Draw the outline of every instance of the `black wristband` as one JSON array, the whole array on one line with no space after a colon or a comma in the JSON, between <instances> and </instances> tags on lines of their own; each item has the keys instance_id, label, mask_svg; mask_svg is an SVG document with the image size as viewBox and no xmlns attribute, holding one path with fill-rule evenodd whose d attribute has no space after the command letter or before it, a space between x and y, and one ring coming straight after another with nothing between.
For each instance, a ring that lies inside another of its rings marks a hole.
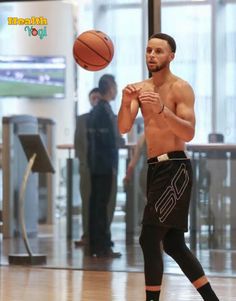
<instances>
[{"instance_id":1,"label":"black wristband","mask_svg":"<svg viewBox=\"0 0 236 301\"><path fill-rule=\"evenodd\" d=\"M162 107L159 113L157 114L161 114L164 110L164 106L165 107L163 103L162 106Z\"/></svg>"}]
</instances>

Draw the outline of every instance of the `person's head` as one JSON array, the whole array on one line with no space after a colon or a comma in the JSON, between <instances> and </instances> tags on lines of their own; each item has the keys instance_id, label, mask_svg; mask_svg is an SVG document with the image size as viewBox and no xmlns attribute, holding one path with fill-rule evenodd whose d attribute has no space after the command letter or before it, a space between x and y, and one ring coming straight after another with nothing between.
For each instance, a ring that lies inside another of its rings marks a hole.
<instances>
[{"instance_id":1,"label":"person's head","mask_svg":"<svg viewBox=\"0 0 236 301\"><path fill-rule=\"evenodd\" d=\"M167 34L162 33L159 33L152 35L149 39L146 50L146 61L148 69L152 73L160 71L167 67L169 67L170 62L174 59L176 50L176 43L174 39L170 36Z\"/></svg>"},{"instance_id":2,"label":"person's head","mask_svg":"<svg viewBox=\"0 0 236 301\"><path fill-rule=\"evenodd\" d=\"M89 93L89 100L92 107L94 107L98 102L101 98L101 96L99 88L93 88Z\"/></svg>"},{"instance_id":3,"label":"person's head","mask_svg":"<svg viewBox=\"0 0 236 301\"><path fill-rule=\"evenodd\" d=\"M110 74L104 74L100 79L98 85L101 95L104 100L109 100L107 101L114 100L117 94L117 85L114 76Z\"/></svg>"}]
</instances>

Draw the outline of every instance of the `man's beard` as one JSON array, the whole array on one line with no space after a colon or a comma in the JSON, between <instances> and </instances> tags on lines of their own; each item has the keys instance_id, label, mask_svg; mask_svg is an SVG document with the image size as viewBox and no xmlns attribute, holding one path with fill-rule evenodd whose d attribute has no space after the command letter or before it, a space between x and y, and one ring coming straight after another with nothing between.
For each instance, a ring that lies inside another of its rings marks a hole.
<instances>
[{"instance_id":1,"label":"man's beard","mask_svg":"<svg viewBox=\"0 0 236 301\"><path fill-rule=\"evenodd\" d=\"M157 65L153 67L148 66L148 68L149 72L153 73L158 72L165 68L167 65L167 63L164 63L160 65Z\"/></svg>"}]
</instances>

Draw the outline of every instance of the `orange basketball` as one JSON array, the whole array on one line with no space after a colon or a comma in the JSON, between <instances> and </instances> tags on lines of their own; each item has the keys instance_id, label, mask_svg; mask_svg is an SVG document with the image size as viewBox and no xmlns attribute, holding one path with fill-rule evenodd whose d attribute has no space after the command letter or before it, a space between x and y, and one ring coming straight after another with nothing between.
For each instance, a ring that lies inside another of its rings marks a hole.
<instances>
[{"instance_id":1,"label":"orange basketball","mask_svg":"<svg viewBox=\"0 0 236 301\"><path fill-rule=\"evenodd\" d=\"M78 65L87 70L92 71L97 71L102 69L106 67L111 61L113 57L114 53L114 48L112 40L110 39L108 35L100 31L96 30L90 30L84 32L77 37L74 43L73 50L73 55L75 60Z\"/></svg>"}]
</instances>

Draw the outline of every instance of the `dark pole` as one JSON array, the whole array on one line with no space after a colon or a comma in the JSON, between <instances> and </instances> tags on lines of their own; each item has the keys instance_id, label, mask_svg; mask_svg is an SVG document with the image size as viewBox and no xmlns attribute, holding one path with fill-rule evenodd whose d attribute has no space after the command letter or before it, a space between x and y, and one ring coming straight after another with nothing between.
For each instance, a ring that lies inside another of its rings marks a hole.
<instances>
[{"instance_id":1,"label":"dark pole","mask_svg":"<svg viewBox=\"0 0 236 301\"><path fill-rule=\"evenodd\" d=\"M150 37L153 33L154 35L154 0L148 0L148 37Z\"/></svg>"},{"instance_id":2,"label":"dark pole","mask_svg":"<svg viewBox=\"0 0 236 301\"><path fill-rule=\"evenodd\" d=\"M161 0L148 0L148 32L149 38L152 34L156 33L161 32Z\"/></svg>"},{"instance_id":3,"label":"dark pole","mask_svg":"<svg viewBox=\"0 0 236 301\"><path fill-rule=\"evenodd\" d=\"M72 239L73 237L73 231L72 219L73 195L73 158L71 158L70 153L70 149L69 151L69 158L67 158L67 237L68 239Z\"/></svg>"},{"instance_id":4,"label":"dark pole","mask_svg":"<svg viewBox=\"0 0 236 301\"><path fill-rule=\"evenodd\" d=\"M161 32L161 0L148 0L148 37L156 33ZM151 77L151 75L149 72L149 77Z\"/></svg>"}]
</instances>

